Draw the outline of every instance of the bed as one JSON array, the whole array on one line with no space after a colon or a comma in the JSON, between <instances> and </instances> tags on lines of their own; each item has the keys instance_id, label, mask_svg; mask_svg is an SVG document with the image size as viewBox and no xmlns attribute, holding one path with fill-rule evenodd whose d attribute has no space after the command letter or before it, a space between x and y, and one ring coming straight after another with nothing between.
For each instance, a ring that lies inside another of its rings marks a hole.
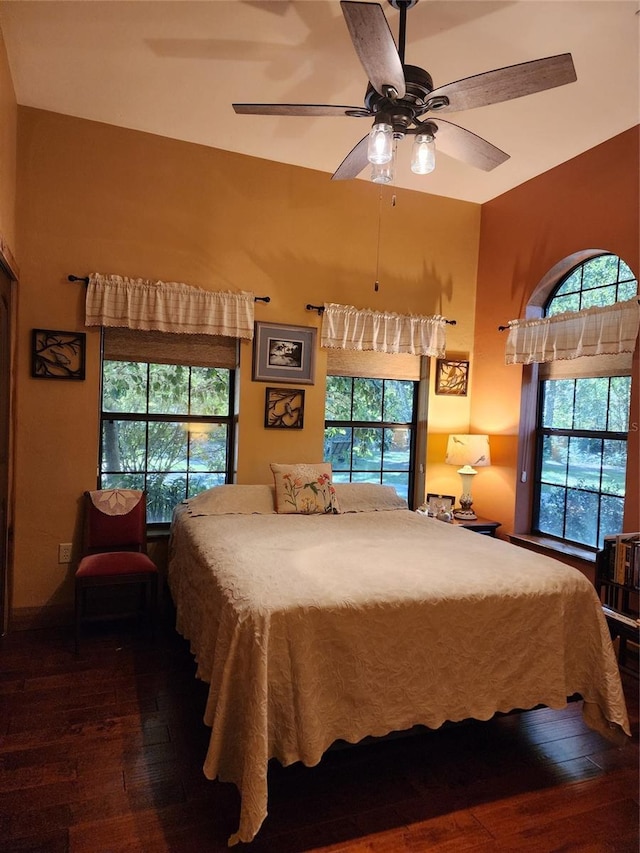
<instances>
[{"instance_id":1,"label":"bed","mask_svg":"<svg viewBox=\"0 0 640 853\"><path fill-rule=\"evenodd\" d=\"M167 578L176 609L177 630L189 641L197 662L197 676L210 684L204 718L212 732L203 768L206 777L236 783L241 799L239 828L228 843L252 841L267 815L267 767L273 757L286 766L298 761L313 767L335 740L353 742L421 725L436 729L446 721L487 720L497 713L540 705L563 708L572 694L581 695L586 723L604 734L625 739L630 730L618 669L605 619L593 586L579 571L547 557L411 511L390 487L361 484L331 485L335 503L326 513L278 512L273 486L220 486L177 506L173 517Z\"/></svg>"}]
</instances>

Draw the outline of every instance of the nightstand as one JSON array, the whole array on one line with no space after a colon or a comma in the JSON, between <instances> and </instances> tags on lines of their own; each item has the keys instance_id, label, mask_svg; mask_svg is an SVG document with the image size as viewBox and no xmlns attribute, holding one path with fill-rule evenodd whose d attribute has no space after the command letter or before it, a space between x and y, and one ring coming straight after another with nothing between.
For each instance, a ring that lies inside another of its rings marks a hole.
<instances>
[{"instance_id":1,"label":"nightstand","mask_svg":"<svg viewBox=\"0 0 640 853\"><path fill-rule=\"evenodd\" d=\"M464 520L454 519L453 524L457 526L461 526L465 528L484 535L495 537L497 528L502 524L499 522L488 519L479 517L475 520Z\"/></svg>"}]
</instances>

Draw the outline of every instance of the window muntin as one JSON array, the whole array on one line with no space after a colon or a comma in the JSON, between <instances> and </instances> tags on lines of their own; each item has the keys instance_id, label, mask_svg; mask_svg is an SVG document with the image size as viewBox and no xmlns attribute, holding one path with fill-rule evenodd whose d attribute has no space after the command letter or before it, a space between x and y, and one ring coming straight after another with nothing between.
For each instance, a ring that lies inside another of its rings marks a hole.
<instances>
[{"instance_id":1,"label":"window muntin","mask_svg":"<svg viewBox=\"0 0 640 853\"><path fill-rule=\"evenodd\" d=\"M166 524L170 522L173 509L180 501L203 490L229 481L233 425L232 370L220 368L103 360L102 414L99 488L138 488L147 490L147 511L149 524Z\"/></svg>"},{"instance_id":2,"label":"window muntin","mask_svg":"<svg viewBox=\"0 0 640 853\"><path fill-rule=\"evenodd\" d=\"M324 458L332 464L334 482L373 482L393 486L399 494L409 502L412 495L417 383L409 380L382 379L336 376L327 376Z\"/></svg>"},{"instance_id":3,"label":"window muntin","mask_svg":"<svg viewBox=\"0 0 640 853\"><path fill-rule=\"evenodd\" d=\"M536 490L533 525L534 531L595 549L601 548L604 536L622 531L623 522L631 382L630 375L594 376L583 375L572 379L544 379L540 381L540 400L538 425ZM629 267L615 255L603 255L588 260L570 272L558 286L548 301L545 316L597 306L601 307L632 298L637 294L637 283Z\"/></svg>"},{"instance_id":4,"label":"window muntin","mask_svg":"<svg viewBox=\"0 0 640 853\"><path fill-rule=\"evenodd\" d=\"M603 255L591 259L578 266L563 279L548 302L545 311L545 316L552 316L568 311L576 311L592 307L602 307L633 298L637 293L637 282L630 268L620 259L613 255Z\"/></svg>"}]
</instances>

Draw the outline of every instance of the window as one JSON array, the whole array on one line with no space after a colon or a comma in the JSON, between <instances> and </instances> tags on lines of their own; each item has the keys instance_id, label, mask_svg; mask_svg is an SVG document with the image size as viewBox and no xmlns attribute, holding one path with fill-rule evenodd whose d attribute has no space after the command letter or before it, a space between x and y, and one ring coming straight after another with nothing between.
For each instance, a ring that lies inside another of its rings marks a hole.
<instances>
[{"instance_id":1,"label":"window","mask_svg":"<svg viewBox=\"0 0 640 853\"><path fill-rule=\"evenodd\" d=\"M540 371L535 490L533 527L534 531L594 549L602 548L604 535L621 532L623 520L631 384L630 371L631 359L607 356L595 356L541 365ZM637 293L637 283L629 267L615 255L600 255L584 262L572 269L554 290L545 307L545 316L597 306L604 306L633 298Z\"/></svg>"},{"instance_id":2,"label":"window","mask_svg":"<svg viewBox=\"0 0 640 853\"><path fill-rule=\"evenodd\" d=\"M399 494L410 503L413 489L413 462L415 453L416 416L418 383L410 380L362 378L348 376L328 376L326 393L324 459L332 463L334 482L375 482L393 486Z\"/></svg>"},{"instance_id":3,"label":"window","mask_svg":"<svg viewBox=\"0 0 640 853\"><path fill-rule=\"evenodd\" d=\"M127 360L111 357L109 350L131 351L132 347L115 346L107 341L103 363L99 488L138 488L147 490L148 523L153 524L169 524L175 506L186 497L216 485L230 481L233 440L233 401L234 371L228 367L202 366L178 363L163 363L151 359ZM130 343L135 337L127 330Z\"/></svg>"}]
</instances>

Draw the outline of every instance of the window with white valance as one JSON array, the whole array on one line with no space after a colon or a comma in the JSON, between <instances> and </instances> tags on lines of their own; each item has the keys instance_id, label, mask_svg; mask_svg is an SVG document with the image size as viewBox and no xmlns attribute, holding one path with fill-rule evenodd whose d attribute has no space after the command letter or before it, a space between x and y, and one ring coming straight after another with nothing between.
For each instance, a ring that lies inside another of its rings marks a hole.
<instances>
[{"instance_id":1,"label":"window with white valance","mask_svg":"<svg viewBox=\"0 0 640 853\"><path fill-rule=\"evenodd\" d=\"M113 275L103 275L95 273L90 275L87 289L85 322L86 326L121 327L139 330L189 334L200 334L252 339L254 330L254 294L249 292L213 292L176 282L168 283L143 279L134 279Z\"/></svg>"},{"instance_id":2,"label":"window with white valance","mask_svg":"<svg viewBox=\"0 0 640 853\"><path fill-rule=\"evenodd\" d=\"M234 388L240 338L253 337L253 294L212 293L181 284L133 280L112 276L91 275L87 295L87 325L102 326L102 367L98 488L143 488L147 493L147 522L152 526L168 526L173 509L182 499L232 479L235 439Z\"/></svg>"},{"instance_id":3,"label":"window with white valance","mask_svg":"<svg viewBox=\"0 0 640 853\"><path fill-rule=\"evenodd\" d=\"M509 323L505 359L507 364L530 364L572 359L588 356L612 355L634 351L640 325L640 303L635 298L601 307L592 307L577 311L571 311L534 320L516 320Z\"/></svg>"},{"instance_id":4,"label":"window with white valance","mask_svg":"<svg viewBox=\"0 0 640 853\"><path fill-rule=\"evenodd\" d=\"M324 305L321 336L322 347L397 354L401 353L439 357L444 357L446 349L446 319L437 315L432 317L381 312L344 305L329 303Z\"/></svg>"},{"instance_id":5,"label":"window with white valance","mask_svg":"<svg viewBox=\"0 0 640 853\"><path fill-rule=\"evenodd\" d=\"M147 490L147 520L150 525L169 525L174 505L206 488L231 481L235 438L234 397L234 373L237 360L238 340L229 337L193 334L175 334L110 327L103 330L99 466L98 488L136 488Z\"/></svg>"},{"instance_id":6,"label":"window with white valance","mask_svg":"<svg viewBox=\"0 0 640 853\"><path fill-rule=\"evenodd\" d=\"M506 349L506 363L523 365L523 403L521 422L522 461L521 482L533 484L529 495L522 489L518 499L530 507L530 534L592 551L602 547L603 537L623 530L625 491L629 483L627 449L631 420L630 412L632 361L640 324L637 277L625 262L611 253L591 252L570 266L565 265L562 275L543 301L531 303L543 307L544 318L510 322Z\"/></svg>"}]
</instances>

